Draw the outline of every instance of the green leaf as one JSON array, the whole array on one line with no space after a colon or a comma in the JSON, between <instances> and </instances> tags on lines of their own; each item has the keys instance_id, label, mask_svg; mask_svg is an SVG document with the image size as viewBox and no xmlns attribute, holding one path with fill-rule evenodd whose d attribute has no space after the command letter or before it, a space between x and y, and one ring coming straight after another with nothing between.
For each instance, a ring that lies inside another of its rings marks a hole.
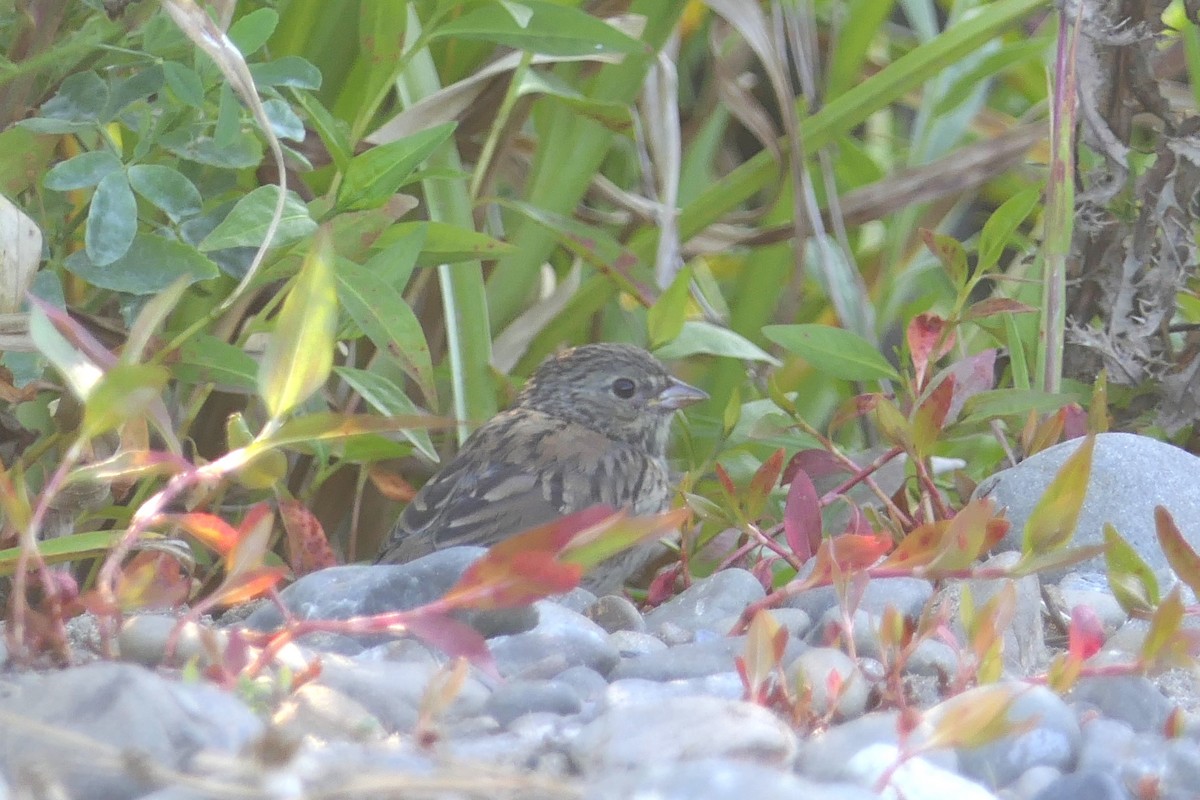
<instances>
[{"instance_id":1,"label":"green leaf","mask_svg":"<svg viewBox=\"0 0 1200 800\"><path fill-rule=\"evenodd\" d=\"M219 145L203 126L187 126L161 136L159 144L175 155L183 159L205 165L233 169L240 169L254 167L261 163L263 158L263 146L257 137L247 131L240 131L235 140L231 144Z\"/></svg>"},{"instance_id":2,"label":"green leaf","mask_svg":"<svg viewBox=\"0 0 1200 800\"><path fill-rule=\"evenodd\" d=\"M154 401L159 398L168 378L168 373L165 367L158 365L136 364L118 364L106 371L87 398L85 405L82 434L86 438L93 438L114 429L126 421L139 415Z\"/></svg>"},{"instance_id":3,"label":"green leaf","mask_svg":"<svg viewBox=\"0 0 1200 800\"><path fill-rule=\"evenodd\" d=\"M204 86L198 74L193 70L177 62L165 61L163 67L167 86L176 97L183 103L195 108L202 108L204 104Z\"/></svg>"},{"instance_id":4,"label":"green leaf","mask_svg":"<svg viewBox=\"0 0 1200 800\"><path fill-rule=\"evenodd\" d=\"M173 223L177 223L200 212L203 200L201 194L189 179L171 167L156 165L134 165L128 169L128 178L134 191L167 214Z\"/></svg>"},{"instance_id":5,"label":"green leaf","mask_svg":"<svg viewBox=\"0 0 1200 800\"><path fill-rule=\"evenodd\" d=\"M118 79L113 82L109 99L102 114L102 119L108 121L113 119L130 105L160 91L164 81L163 69L157 65L150 65L123 79Z\"/></svg>"},{"instance_id":6,"label":"green leaf","mask_svg":"<svg viewBox=\"0 0 1200 800\"><path fill-rule=\"evenodd\" d=\"M98 122L109 98L109 88L106 82L92 71L75 73L67 77L60 86L57 93L40 108L41 116L57 120L73 122Z\"/></svg>"},{"instance_id":7,"label":"green leaf","mask_svg":"<svg viewBox=\"0 0 1200 800\"><path fill-rule=\"evenodd\" d=\"M491 260L514 250L511 245L470 229L444 222L431 221L427 222L407 222L394 224L375 242L377 247L388 247L397 241L424 232L424 242L417 262L417 266L430 266L476 260Z\"/></svg>"},{"instance_id":8,"label":"green leaf","mask_svg":"<svg viewBox=\"0 0 1200 800\"><path fill-rule=\"evenodd\" d=\"M321 85L321 73L313 64L301 57L292 55L269 62L249 65L249 69L257 86L286 86L300 89L319 90Z\"/></svg>"},{"instance_id":9,"label":"green leaf","mask_svg":"<svg viewBox=\"0 0 1200 800\"><path fill-rule=\"evenodd\" d=\"M518 4L487 3L436 29L432 37L492 42L517 49L556 56L579 56L612 53L634 54L646 52L646 46L576 8L535 0L523 0ZM531 12L516 19L510 8Z\"/></svg>"},{"instance_id":10,"label":"green leaf","mask_svg":"<svg viewBox=\"0 0 1200 800\"><path fill-rule=\"evenodd\" d=\"M182 276L188 276L191 283L217 277L218 271L215 264L192 247L182 242L152 234L137 234L125 255L106 265L98 265L91 260L85 251L76 252L67 258L64 265L69 270L96 287L138 295L152 294L163 290Z\"/></svg>"},{"instance_id":11,"label":"green leaf","mask_svg":"<svg viewBox=\"0 0 1200 800\"><path fill-rule=\"evenodd\" d=\"M1001 417L1016 415L1026 416L1031 410L1040 413L1054 412L1073 401L1072 396L1027 389L999 389L982 391L965 400L962 411L963 423L983 421Z\"/></svg>"},{"instance_id":12,"label":"green leaf","mask_svg":"<svg viewBox=\"0 0 1200 800\"><path fill-rule=\"evenodd\" d=\"M322 231L315 239L302 267L285 299L264 354L258 376L259 393L265 402L272 419L278 419L304 401L324 383L331 370L337 317L337 303L332 271L333 247L327 233Z\"/></svg>"},{"instance_id":13,"label":"green leaf","mask_svg":"<svg viewBox=\"0 0 1200 800\"><path fill-rule=\"evenodd\" d=\"M1070 542L1074 534L1082 505L1086 497L1090 477L1095 436L1090 434L1064 463L1030 514L1024 529L1022 551L1025 556L1037 555L1062 549Z\"/></svg>"},{"instance_id":14,"label":"green leaf","mask_svg":"<svg viewBox=\"0 0 1200 800\"><path fill-rule=\"evenodd\" d=\"M421 163L439 146L449 138L455 128L455 123L446 123L390 143L369 149L351 160L338 194L337 208L342 211L363 210L383 205L403 185Z\"/></svg>"},{"instance_id":15,"label":"green leaf","mask_svg":"<svg viewBox=\"0 0 1200 800\"><path fill-rule=\"evenodd\" d=\"M809 362L816 370L840 379L858 381L885 380L899 380L898 373L872 345L858 335L844 329L831 326L814 324L764 326L762 330L764 336Z\"/></svg>"},{"instance_id":16,"label":"green leaf","mask_svg":"<svg viewBox=\"0 0 1200 800\"><path fill-rule=\"evenodd\" d=\"M262 242L272 219L280 188L275 185L265 185L258 188L239 200L223 221L200 242L199 249L204 252L242 246L258 247ZM293 192L289 191L286 195L280 223L271 242L273 248L299 240L312 233L318 227L302 200Z\"/></svg>"},{"instance_id":17,"label":"green leaf","mask_svg":"<svg viewBox=\"0 0 1200 800\"><path fill-rule=\"evenodd\" d=\"M260 8L245 15L231 24L226 34L244 56L250 56L265 44L275 30L279 20L279 15L275 10L268 8Z\"/></svg>"},{"instance_id":18,"label":"green leaf","mask_svg":"<svg viewBox=\"0 0 1200 800\"><path fill-rule=\"evenodd\" d=\"M386 378L371 371L347 367L334 367L335 373L342 378L375 410L388 416L415 416L420 413L417 407L405 394L402 389ZM415 428L405 428L401 432L425 457L435 462L439 461L439 457L426 430Z\"/></svg>"},{"instance_id":19,"label":"green leaf","mask_svg":"<svg viewBox=\"0 0 1200 800\"><path fill-rule=\"evenodd\" d=\"M677 338L683 330L690 293L692 269L686 265L675 277L671 284L659 297L647 314L647 326L651 348L657 348Z\"/></svg>"},{"instance_id":20,"label":"green leaf","mask_svg":"<svg viewBox=\"0 0 1200 800\"><path fill-rule=\"evenodd\" d=\"M361 414L355 415L330 412L320 412L296 417L287 421L276 431L257 441L247 448L250 455L254 455L260 450L281 447L309 446L321 442L331 442L368 434L399 433L408 428L441 428L450 426L446 420L422 415L387 417Z\"/></svg>"},{"instance_id":21,"label":"green leaf","mask_svg":"<svg viewBox=\"0 0 1200 800\"><path fill-rule=\"evenodd\" d=\"M398 289L382 278L349 261L341 260L338 264L336 275L338 297L342 306L361 329L382 353L394 360L417 383L428 402L433 406L438 402L433 378L430 352L421 325Z\"/></svg>"},{"instance_id":22,"label":"green leaf","mask_svg":"<svg viewBox=\"0 0 1200 800\"><path fill-rule=\"evenodd\" d=\"M85 250L92 263L101 266L113 263L129 250L137 231L137 213L136 202L125 172L114 172L103 178L98 185L92 197L85 236Z\"/></svg>"},{"instance_id":23,"label":"green leaf","mask_svg":"<svg viewBox=\"0 0 1200 800\"><path fill-rule=\"evenodd\" d=\"M172 372L179 381L197 385L211 383L221 390L249 394L256 390L257 382L256 377L258 366L254 359L239 348L213 336L201 333L186 341L180 350L178 360L171 365Z\"/></svg>"},{"instance_id":24,"label":"green leaf","mask_svg":"<svg viewBox=\"0 0 1200 800\"><path fill-rule=\"evenodd\" d=\"M1118 533L1110 523L1105 523L1104 528L1106 575L1109 585L1120 605L1127 613L1150 613L1160 601L1158 582L1154 573L1140 556Z\"/></svg>"},{"instance_id":25,"label":"green leaf","mask_svg":"<svg viewBox=\"0 0 1200 800\"><path fill-rule=\"evenodd\" d=\"M685 321L678 337L666 346L656 349L654 354L663 359L676 359L699 353L763 362L778 366L780 362L744 337L732 331L704 321Z\"/></svg>"},{"instance_id":26,"label":"green leaf","mask_svg":"<svg viewBox=\"0 0 1200 800\"><path fill-rule=\"evenodd\" d=\"M122 162L109 151L94 151L84 153L57 164L47 172L43 180L44 188L56 191L69 191L97 185L105 177L122 169Z\"/></svg>"},{"instance_id":27,"label":"green leaf","mask_svg":"<svg viewBox=\"0 0 1200 800\"><path fill-rule=\"evenodd\" d=\"M984 225L979 240L979 255L976 272L986 272L996 265L1005 247L1009 245L1014 234L1020 225L1038 205L1042 194L1038 188L1023 191L1009 198L992 214Z\"/></svg>"},{"instance_id":28,"label":"green leaf","mask_svg":"<svg viewBox=\"0 0 1200 800\"><path fill-rule=\"evenodd\" d=\"M263 101L263 108L273 131L278 138L291 140L297 142L303 142L306 133L304 123L286 102L276 98L272 98Z\"/></svg>"}]
</instances>

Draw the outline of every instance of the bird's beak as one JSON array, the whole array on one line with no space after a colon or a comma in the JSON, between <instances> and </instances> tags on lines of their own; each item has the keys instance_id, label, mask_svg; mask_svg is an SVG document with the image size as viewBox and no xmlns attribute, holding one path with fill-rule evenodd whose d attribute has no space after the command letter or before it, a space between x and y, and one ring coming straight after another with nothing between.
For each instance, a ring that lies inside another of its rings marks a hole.
<instances>
[{"instance_id":1,"label":"bird's beak","mask_svg":"<svg viewBox=\"0 0 1200 800\"><path fill-rule=\"evenodd\" d=\"M674 411L709 398L708 393L671 377L671 384L657 395L657 405L670 411Z\"/></svg>"}]
</instances>

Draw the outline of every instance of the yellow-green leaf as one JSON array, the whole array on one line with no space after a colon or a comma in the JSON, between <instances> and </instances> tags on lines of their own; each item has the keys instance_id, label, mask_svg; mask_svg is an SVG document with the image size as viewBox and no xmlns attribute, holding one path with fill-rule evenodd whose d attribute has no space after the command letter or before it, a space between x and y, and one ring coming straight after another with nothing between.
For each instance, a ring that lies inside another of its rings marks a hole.
<instances>
[{"instance_id":1,"label":"yellow-green leaf","mask_svg":"<svg viewBox=\"0 0 1200 800\"><path fill-rule=\"evenodd\" d=\"M1044 493L1028 519L1024 531L1023 552L1026 556L1046 553L1063 548L1071 541L1076 528L1080 511L1086 495L1090 476L1095 439L1095 435L1089 435L1074 453L1066 460L1053 481Z\"/></svg>"}]
</instances>

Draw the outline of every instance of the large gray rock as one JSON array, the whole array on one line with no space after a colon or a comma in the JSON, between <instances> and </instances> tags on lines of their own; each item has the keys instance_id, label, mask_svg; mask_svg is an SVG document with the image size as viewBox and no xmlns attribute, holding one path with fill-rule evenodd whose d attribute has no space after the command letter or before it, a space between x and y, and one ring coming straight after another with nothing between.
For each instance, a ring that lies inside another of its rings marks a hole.
<instances>
[{"instance_id":1,"label":"large gray rock","mask_svg":"<svg viewBox=\"0 0 1200 800\"><path fill-rule=\"evenodd\" d=\"M68 796L102 800L139 797L153 789L136 765L143 761L187 772L195 756L208 749L234 754L262 732L262 722L236 697L208 684L186 684L168 680L138 665L97 662L49 674L26 673L0 681L0 712L5 716L0 728L0 773L17 786L48 780L61 783ZM91 745L80 744L70 737L84 737Z\"/></svg>"},{"instance_id":2,"label":"large gray rock","mask_svg":"<svg viewBox=\"0 0 1200 800\"><path fill-rule=\"evenodd\" d=\"M1167 508L1192 547L1200 548L1200 492L1196 478L1200 475L1200 459L1184 450L1148 437L1124 433L1107 433L1097 436L1089 485L1073 544L1086 545L1103 543L1103 525L1110 522L1156 572L1166 575L1170 570L1155 535L1154 508L1159 504ZM1083 440L1078 439L1056 445L981 482L974 495L994 498L1000 508L1005 508L1013 526L1001 545L1001 549L1020 549L1026 520L1066 459L1077 450ZM1104 572L1103 557L1097 557L1073 569ZM1047 573L1048 577L1061 577L1067 570Z\"/></svg>"}]
</instances>

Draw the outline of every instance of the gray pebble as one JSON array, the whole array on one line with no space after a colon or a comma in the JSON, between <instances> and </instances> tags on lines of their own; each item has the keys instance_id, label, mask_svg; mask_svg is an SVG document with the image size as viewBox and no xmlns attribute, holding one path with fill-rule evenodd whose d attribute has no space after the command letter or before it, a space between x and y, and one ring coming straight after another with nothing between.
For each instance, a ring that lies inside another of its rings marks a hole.
<instances>
[{"instance_id":1,"label":"gray pebble","mask_svg":"<svg viewBox=\"0 0 1200 800\"><path fill-rule=\"evenodd\" d=\"M614 595L605 595L589 605L583 613L603 629L611 633L622 631L642 632L646 630L646 624L645 620L634 604L625 597Z\"/></svg>"}]
</instances>

